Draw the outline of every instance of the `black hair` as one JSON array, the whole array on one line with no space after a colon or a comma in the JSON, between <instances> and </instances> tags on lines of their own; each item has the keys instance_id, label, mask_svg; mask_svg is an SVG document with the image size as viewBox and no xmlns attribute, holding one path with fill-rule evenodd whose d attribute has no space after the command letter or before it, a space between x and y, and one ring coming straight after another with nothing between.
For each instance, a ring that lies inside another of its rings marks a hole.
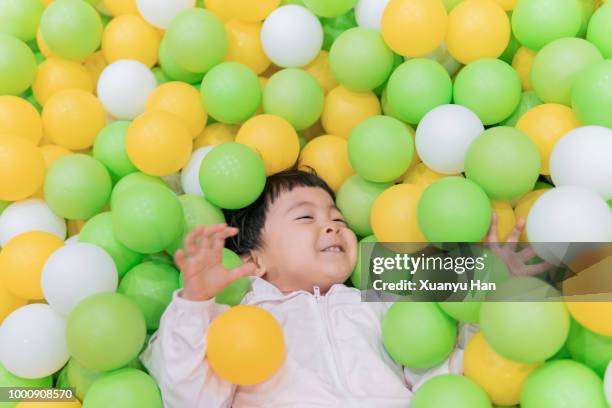
<instances>
[{"instance_id":1,"label":"black hair","mask_svg":"<svg viewBox=\"0 0 612 408\"><path fill-rule=\"evenodd\" d=\"M335 194L325 181L316 175L315 171L308 172L300 170L288 170L273 175L267 178L263 192L253 203L246 207L235 210L223 210L228 225L239 229L238 234L227 239L225 246L240 255L246 254L251 250L261 248L261 233L264 227L268 209L283 192L288 192L298 187L309 187L320 188L327 192L335 203Z\"/></svg>"}]
</instances>

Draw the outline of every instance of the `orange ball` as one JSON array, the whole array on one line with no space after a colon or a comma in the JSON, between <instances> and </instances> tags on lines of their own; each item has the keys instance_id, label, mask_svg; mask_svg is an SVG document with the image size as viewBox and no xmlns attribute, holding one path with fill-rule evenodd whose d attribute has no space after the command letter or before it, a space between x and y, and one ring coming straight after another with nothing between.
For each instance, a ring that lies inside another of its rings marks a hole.
<instances>
[{"instance_id":1,"label":"orange ball","mask_svg":"<svg viewBox=\"0 0 612 408\"><path fill-rule=\"evenodd\" d=\"M42 121L39 112L30 103L19 97L8 95L0 96L0 134L12 134L27 139L35 144L39 144L43 134Z\"/></svg>"},{"instance_id":2,"label":"orange ball","mask_svg":"<svg viewBox=\"0 0 612 408\"><path fill-rule=\"evenodd\" d=\"M322 135L314 138L304 146L298 161L298 168L305 171L314 170L336 193L346 179L355 173L350 163L348 156L348 144L347 140L339 136L331 135Z\"/></svg>"},{"instance_id":3,"label":"orange ball","mask_svg":"<svg viewBox=\"0 0 612 408\"><path fill-rule=\"evenodd\" d=\"M372 229L378 241L383 242L404 242L425 243L427 240L419 228L417 220L417 208L419 200L423 191L421 187L410 184L400 184L391 187L382 192L374 202L371 211L371 223Z\"/></svg>"},{"instance_id":4,"label":"orange ball","mask_svg":"<svg viewBox=\"0 0 612 408\"><path fill-rule=\"evenodd\" d=\"M206 358L212 370L220 377L234 384L247 386L261 383L273 376L283 364L285 356L285 347L282 329L275 317L267 311L259 307L248 305L238 305L226 311L213 320L207 333Z\"/></svg>"},{"instance_id":5,"label":"orange ball","mask_svg":"<svg viewBox=\"0 0 612 408\"><path fill-rule=\"evenodd\" d=\"M30 141L24 138L8 134L0 134L0 200L9 201L16 201L24 199L32 195L42 187L46 171L43 156L37 146Z\"/></svg>"},{"instance_id":6,"label":"orange ball","mask_svg":"<svg viewBox=\"0 0 612 408\"><path fill-rule=\"evenodd\" d=\"M37 101L44 106L53 95L60 91L73 88L82 90L89 93L93 93L94 87L93 81L91 76L86 68L78 62L52 57L40 64L32 88L33 94Z\"/></svg>"},{"instance_id":7,"label":"orange ball","mask_svg":"<svg viewBox=\"0 0 612 408\"><path fill-rule=\"evenodd\" d=\"M327 133L343 137L348 139L354 127L369 117L381 114L381 108L379 100L373 92L355 92L348 90L342 86L338 86L331 91L326 97L321 120L324 128Z\"/></svg>"},{"instance_id":8,"label":"orange ball","mask_svg":"<svg viewBox=\"0 0 612 408\"><path fill-rule=\"evenodd\" d=\"M149 67L153 67L157 62L158 58L158 53L161 39L157 29L150 25L139 15L122 15L111 20L104 30L102 38L101 46L106 62L111 63L123 59L129 59L136 60L141 62Z\"/></svg>"},{"instance_id":9,"label":"orange ball","mask_svg":"<svg viewBox=\"0 0 612 408\"><path fill-rule=\"evenodd\" d=\"M245 22L233 19L225 24L225 28L228 39L228 49L225 60L241 63L249 67L258 75L264 72L270 66L271 62L263 50L261 39L261 33L262 23L258 22Z\"/></svg>"}]
</instances>

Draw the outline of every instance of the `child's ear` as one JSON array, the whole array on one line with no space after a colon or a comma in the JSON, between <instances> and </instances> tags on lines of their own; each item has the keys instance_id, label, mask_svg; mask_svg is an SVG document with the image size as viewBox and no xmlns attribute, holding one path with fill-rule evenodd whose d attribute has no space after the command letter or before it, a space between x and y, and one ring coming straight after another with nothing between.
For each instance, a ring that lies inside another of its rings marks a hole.
<instances>
[{"instance_id":1,"label":"child's ear","mask_svg":"<svg viewBox=\"0 0 612 408\"><path fill-rule=\"evenodd\" d=\"M254 263L256 266L255 274L259 277L263 277L265 275L266 271L260 258L257 254L252 251L250 253L241 255L240 257L243 263L243 264L249 262Z\"/></svg>"}]
</instances>

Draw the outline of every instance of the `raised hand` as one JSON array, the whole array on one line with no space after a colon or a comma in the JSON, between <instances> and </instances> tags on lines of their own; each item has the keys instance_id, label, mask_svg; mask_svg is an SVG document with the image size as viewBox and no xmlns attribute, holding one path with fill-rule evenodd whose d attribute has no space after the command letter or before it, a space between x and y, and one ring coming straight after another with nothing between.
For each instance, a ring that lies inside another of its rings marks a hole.
<instances>
[{"instance_id":1,"label":"raised hand","mask_svg":"<svg viewBox=\"0 0 612 408\"><path fill-rule=\"evenodd\" d=\"M239 267L228 270L222 265L222 250L225 243L225 239L239 233L237 228L229 227L225 224L219 224L208 227L200 226L193 229L186 238L184 250L177 250L174 256L174 261L183 274L184 290L180 296L188 300L201 301L211 299L232 282L242 277L255 274L256 266L251 262L245 263Z\"/></svg>"}]
</instances>

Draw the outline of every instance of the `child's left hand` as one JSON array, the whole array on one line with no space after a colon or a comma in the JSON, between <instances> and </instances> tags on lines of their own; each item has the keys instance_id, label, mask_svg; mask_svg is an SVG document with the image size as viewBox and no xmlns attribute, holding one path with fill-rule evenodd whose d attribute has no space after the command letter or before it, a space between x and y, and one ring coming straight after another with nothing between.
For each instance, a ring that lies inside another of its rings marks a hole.
<instances>
[{"instance_id":1,"label":"child's left hand","mask_svg":"<svg viewBox=\"0 0 612 408\"><path fill-rule=\"evenodd\" d=\"M530 276L539 274L547 271L554 266L547 262L542 262L534 264L528 264L530 260L537 256L532 246L528 245L520 251L516 251L520 236L526 224L525 220L521 218L517 220L514 228L508 237L505 244L499 242L497 231L497 214L493 213L491 225L485 241L493 252L501 258L505 263L513 276Z\"/></svg>"}]
</instances>

